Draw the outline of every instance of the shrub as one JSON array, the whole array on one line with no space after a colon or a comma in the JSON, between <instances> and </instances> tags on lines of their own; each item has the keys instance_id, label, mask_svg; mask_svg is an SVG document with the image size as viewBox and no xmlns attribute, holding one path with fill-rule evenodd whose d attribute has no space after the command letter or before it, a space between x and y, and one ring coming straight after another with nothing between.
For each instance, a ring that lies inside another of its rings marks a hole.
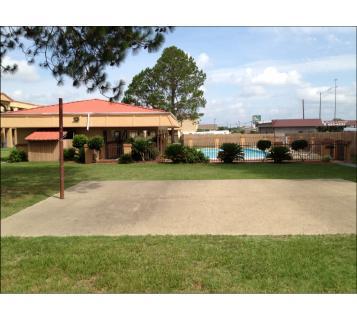
<instances>
[{"instance_id":1,"label":"shrub","mask_svg":"<svg viewBox=\"0 0 357 320\"><path fill-rule=\"evenodd\" d=\"M272 147L270 152L267 156L268 159L273 159L274 163L280 163L284 161L285 160L291 160L292 158L287 147L281 146L276 146Z\"/></svg>"},{"instance_id":2,"label":"shrub","mask_svg":"<svg viewBox=\"0 0 357 320\"><path fill-rule=\"evenodd\" d=\"M132 156L134 160L139 161L151 160L155 160L159 154L159 152L155 146L154 147L154 143L152 139L147 139L139 137L138 138L131 140L132 148Z\"/></svg>"},{"instance_id":3,"label":"shrub","mask_svg":"<svg viewBox=\"0 0 357 320\"><path fill-rule=\"evenodd\" d=\"M324 162L330 162L332 159L333 158L329 155L327 155L323 157L322 160Z\"/></svg>"},{"instance_id":4,"label":"shrub","mask_svg":"<svg viewBox=\"0 0 357 320\"><path fill-rule=\"evenodd\" d=\"M85 163L85 152L83 147L79 148L74 157L74 160L80 163Z\"/></svg>"},{"instance_id":5,"label":"shrub","mask_svg":"<svg viewBox=\"0 0 357 320\"><path fill-rule=\"evenodd\" d=\"M73 147L80 149L81 148L88 142L88 140L87 136L83 134L79 134L74 136L73 139L72 143Z\"/></svg>"},{"instance_id":6,"label":"shrub","mask_svg":"<svg viewBox=\"0 0 357 320\"><path fill-rule=\"evenodd\" d=\"M8 160L10 162L20 162L27 161L27 155L25 151L16 149L15 148L11 150Z\"/></svg>"},{"instance_id":7,"label":"shrub","mask_svg":"<svg viewBox=\"0 0 357 320\"><path fill-rule=\"evenodd\" d=\"M201 150L196 150L198 149L188 147L184 147L185 149L185 162L188 163L206 163L209 161L208 159Z\"/></svg>"},{"instance_id":8,"label":"shrub","mask_svg":"<svg viewBox=\"0 0 357 320\"><path fill-rule=\"evenodd\" d=\"M218 152L218 159L222 160L225 163L231 163L235 160L243 160L244 158L244 153L240 145L235 143L223 143L220 148L222 150Z\"/></svg>"},{"instance_id":9,"label":"shrub","mask_svg":"<svg viewBox=\"0 0 357 320\"><path fill-rule=\"evenodd\" d=\"M271 146L271 141L269 140L259 140L256 145L259 150L264 151L270 148Z\"/></svg>"},{"instance_id":10,"label":"shrub","mask_svg":"<svg viewBox=\"0 0 357 320\"><path fill-rule=\"evenodd\" d=\"M88 143L88 147L93 150L99 151L104 144L104 140L102 136L95 136L91 138L90 138L87 143Z\"/></svg>"},{"instance_id":11,"label":"shrub","mask_svg":"<svg viewBox=\"0 0 357 320\"><path fill-rule=\"evenodd\" d=\"M75 158L76 151L75 148L67 148L69 149L64 149L64 160L68 161L70 160L74 160Z\"/></svg>"},{"instance_id":12,"label":"shrub","mask_svg":"<svg viewBox=\"0 0 357 320\"><path fill-rule=\"evenodd\" d=\"M167 147L165 151L165 155L168 159L172 160L173 163L179 163L186 162L185 148L182 144L176 143L175 143L168 146Z\"/></svg>"},{"instance_id":13,"label":"shrub","mask_svg":"<svg viewBox=\"0 0 357 320\"><path fill-rule=\"evenodd\" d=\"M308 146L308 142L305 140L296 140L291 143L291 148L296 151L301 150L307 147Z\"/></svg>"},{"instance_id":14,"label":"shrub","mask_svg":"<svg viewBox=\"0 0 357 320\"><path fill-rule=\"evenodd\" d=\"M302 150L308 146L308 142L307 141L302 139L303 140L296 140L291 143L291 148L295 151L297 151ZM303 156L304 155L300 154L301 159L303 162Z\"/></svg>"},{"instance_id":15,"label":"shrub","mask_svg":"<svg viewBox=\"0 0 357 320\"><path fill-rule=\"evenodd\" d=\"M205 163L209 161L207 157L203 154L203 152L194 148L186 147L180 144L176 143L175 143L168 146L165 151L165 155L168 159L172 160L173 163Z\"/></svg>"},{"instance_id":16,"label":"shrub","mask_svg":"<svg viewBox=\"0 0 357 320\"><path fill-rule=\"evenodd\" d=\"M132 158L131 154L123 154L119 159L118 163L123 164L128 164L133 162L133 158Z\"/></svg>"}]
</instances>

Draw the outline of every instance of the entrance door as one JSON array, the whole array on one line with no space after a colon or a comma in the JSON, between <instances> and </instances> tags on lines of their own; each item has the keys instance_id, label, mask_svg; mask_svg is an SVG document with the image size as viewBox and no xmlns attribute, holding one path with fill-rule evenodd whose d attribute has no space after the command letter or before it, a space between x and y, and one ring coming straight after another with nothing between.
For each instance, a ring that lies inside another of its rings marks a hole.
<instances>
[{"instance_id":1,"label":"entrance door","mask_svg":"<svg viewBox=\"0 0 357 320\"><path fill-rule=\"evenodd\" d=\"M123 144L127 139L127 130L122 129L118 129L116 130L112 130L111 135L111 141L107 141L107 151L108 149L107 155L108 159L116 159L120 157L123 153Z\"/></svg>"}]
</instances>

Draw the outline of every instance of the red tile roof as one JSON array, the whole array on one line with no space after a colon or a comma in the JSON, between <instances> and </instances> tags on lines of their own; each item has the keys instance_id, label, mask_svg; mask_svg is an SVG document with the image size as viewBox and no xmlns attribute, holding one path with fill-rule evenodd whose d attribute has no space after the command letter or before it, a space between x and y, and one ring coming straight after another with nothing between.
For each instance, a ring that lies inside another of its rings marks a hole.
<instances>
[{"instance_id":1,"label":"red tile roof","mask_svg":"<svg viewBox=\"0 0 357 320\"><path fill-rule=\"evenodd\" d=\"M34 132L29 135L25 138L25 140L30 141L42 141L49 140L47 141L59 140L59 132L57 131L37 131L39 132Z\"/></svg>"},{"instance_id":2,"label":"red tile roof","mask_svg":"<svg viewBox=\"0 0 357 320\"><path fill-rule=\"evenodd\" d=\"M64 114L77 114L98 113L102 114L131 113L151 113L166 112L163 110L146 107L114 102L110 102L105 100L97 99L88 100L76 101L63 104L63 110ZM54 114L58 114L58 104L54 105L39 107L30 109L11 112L7 112L7 114L21 115Z\"/></svg>"},{"instance_id":3,"label":"red tile roof","mask_svg":"<svg viewBox=\"0 0 357 320\"><path fill-rule=\"evenodd\" d=\"M275 119L277 120L272 120L272 127L276 128L289 127L314 127L323 126L322 120L318 119Z\"/></svg>"}]
</instances>

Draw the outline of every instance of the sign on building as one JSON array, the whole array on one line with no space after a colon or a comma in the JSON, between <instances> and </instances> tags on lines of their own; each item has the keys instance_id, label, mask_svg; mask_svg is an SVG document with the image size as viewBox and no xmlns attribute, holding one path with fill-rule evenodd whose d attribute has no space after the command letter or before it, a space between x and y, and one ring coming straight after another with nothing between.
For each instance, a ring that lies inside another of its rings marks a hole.
<instances>
[{"instance_id":1,"label":"sign on building","mask_svg":"<svg viewBox=\"0 0 357 320\"><path fill-rule=\"evenodd\" d=\"M252 123L255 124L256 124L256 123L261 121L261 115L253 115L252 118Z\"/></svg>"}]
</instances>

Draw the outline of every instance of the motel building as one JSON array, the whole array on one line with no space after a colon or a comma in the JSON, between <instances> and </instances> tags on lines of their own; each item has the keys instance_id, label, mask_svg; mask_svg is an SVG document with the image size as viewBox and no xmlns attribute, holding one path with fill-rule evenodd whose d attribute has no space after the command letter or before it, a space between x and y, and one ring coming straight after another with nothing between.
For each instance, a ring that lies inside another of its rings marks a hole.
<instances>
[{"instance_id":1,"label":"motel building","mask_svg":"<svg viewBox=\"0 0 357 320\"><path fill-rule=\"evenodd\" d=\"M116 159L123 154L123 146L129 138L142 137L152 139L162 154L167 144L176 140L180 125L172 113L158 109L95 99L63 103L64 144L65 148L72 147L72 137L77 134L84 134L88 137L99 135L104 138L104 145L100 153L99 159ZM58 147L59 105L51 105L1 113L1 121L2 139L6 139L6 146L15 146L28 152L30 161L58 160Z\"/></svg>"}]
</instances>

